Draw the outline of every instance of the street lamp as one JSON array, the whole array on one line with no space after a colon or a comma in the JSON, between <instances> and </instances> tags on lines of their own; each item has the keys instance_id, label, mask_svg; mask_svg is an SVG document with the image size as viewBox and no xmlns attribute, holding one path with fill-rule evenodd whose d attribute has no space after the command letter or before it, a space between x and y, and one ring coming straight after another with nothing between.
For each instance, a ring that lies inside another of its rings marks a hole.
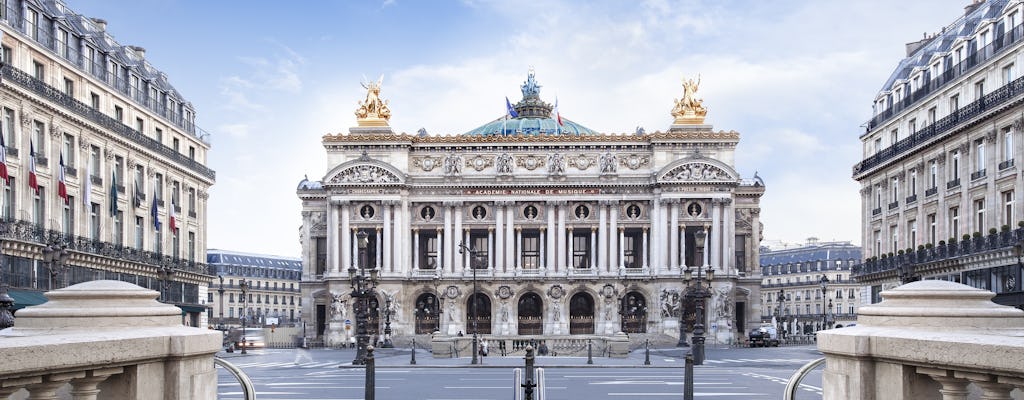
<instances>
[{"instance_id":1,"label":"street lamp","mask_svg":"<svg viewBox=\"0 0 1024 400\"><path fill-rule=\"evenodd\" d=\"M218 293L219 297L219 313L218 330L224 330L224 301L223 299L225 290L224 287L224 279L222 275L218 275L219 281Z\"/></svg>"},{"instance_id":2,"label":"street lamp","mask_svg":"<svg viewBox=\"0 0 1024 400\"><path fill-rule=\"evenodd\" d=\"M171 278L176 272L173 267L169 267L165 265L166 266L161 266L157 273L161 282L161 301L167 302L169 295L165 292L169 292L169 287Z\"/></svg>"},{"instance_id":3,"label":"street lamp","mask_svg":"<svg viewBox=\"0 0 1024 400\"><path fill-rule=\"evenodd\" d=\"M472 354L471 365L478 364L478 358L477 354L478 348L478 319L477 304L478 300L477 295L478 290L476 277L477 270L481 265L481 260L478 255L478 251L467 246L464 242L460 242L459 247L459 253L463 254L467 251L470 255L470 264L472 272L473 286L473 293L471 297L471 312L473 320Z\"/></svg>"},{"instance_id":4,"label":"street lamp","mask_svg":"<svg viewBox=\"0 0 1024 400\"><path fill-rule=\"evenodd\" d=\"M704 358L704 344L705 340L704 319L704 306L705 298L710 297L710 293L709 289L713 280L714 274L714 270L712 266L708 266L706 269L701 266L704 264L703 255L703 249L706 237L706 231L703 229L695 234L696 251L699 256L699 266L696 267L697 273L695 281L692 275L692 269L688 266L684 271L684 285L689 288L687 291L688 295L696 299L696 319L693 331L693 356L695 365L703 365ZM707 282L707 287L703 284Z\"/></svg>"},{"instance_id":5,"label":"street lamp","mask_svg":"<svg viewBox=\"0 0 1024 400\"><path fill-rule=\"evenodd\" d=\"M828 306L828 318L827 320L829 324L830 325L835 322L835 317L833 313L833 303L831 299L829 299Z\"/></svg>"},{"instance_id":6,"label":"street lamp","mask_svg":"<svg viewBox=\"0 0 1024 400\"><path fill-rule=\"evenodd\" d=\"M42 248L42 261L47 267L50 273L50 290L56 289L57 276L65 271L68 267L66 264L70 254L67 250L65 245L61 244L52 244Z\"/></svg>"},{"instance_id":7,"label":"street lamp","mask_svg":"<svg viewBox=\"0 0 1024 400\"><path fill-rule=\"evenodd\" d=\"M242 334L241 336L242 340L242 345L241 354L246 354L246 339L245 335L246 329L246 322L248 311L248 301L247 292L249 288L249 285L244 278L239 281L239 288L241 292L243 304L243 310L240 316L241 320Z\"/></svg>"},{"instance_id":8,"label":"street lamp","mask_svg":"<svg viewBox=\"0 0 1024 400\"><path fill-rule=\"evenodd\" d=\"M368 241L366 231L360 230L356 235L359 260L359 270L352 266L348 270L351 282L352 294L356 317L357 353L352 365L364 365L366 361L369 338L367 327L368 323L368 299L376 295L375 288L378 281L379 270L375 268L370 270L368 276L366 269L368 257L367 253Z\"/></svg>"},{"instance_id":9,"label":"street lamp","mask_svg":"<svg viewBox=\"0 0 1024 400\"><path fill-rule=\"evenodd\" d=\"M779 306L778 305L779 324L781 328L777 332L777 334L782 336L783 339L785 339L786 324L785 325L786 320L784 303L785 305L785 295L784 290L780 290L777 298Z\"/></svg>"},{"instance_id":10,"label":"street lamp","mask_svg":"<svg viewBox=\"0 0 1024 400\"><path fill-rule=\"evenodd\" d=\"M392 298L386 298L385 305L385 317L386 317L384 333L384 343L379 347L384 348L394 348L391 338L392 332L390 325L391 321L390 321L392 305Z\"/></svg>"},{"instance_id":11,"label":"street lamp","mask_svg":"<svg viewBox=\"0 0 1024 400\"><path fill-rule=\"evenodd\" d=\"M826 329L827 324L826 305L826 300L827 296L826 293L829 280L825 274L823 274L819 281L821 286L822 294L822 329Z\"/></svg>"}]
</instances>

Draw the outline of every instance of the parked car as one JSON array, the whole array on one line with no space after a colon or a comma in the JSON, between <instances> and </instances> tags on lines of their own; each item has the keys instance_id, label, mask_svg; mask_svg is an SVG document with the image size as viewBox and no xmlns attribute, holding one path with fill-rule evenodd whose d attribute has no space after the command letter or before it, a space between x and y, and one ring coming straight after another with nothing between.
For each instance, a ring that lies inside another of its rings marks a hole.
<instances>
[{"instance_id":1,"label":"parked car","mask_svg":"<svg viewBox=\"0 0 1024 400\"><path fill-rule=\"evenodd\" d=\"M750 347L765 347L769 346L778 347L780 344L776 328L770 325L762 325L760 328L752 330L749 335L749 341Z\"/></svg>"}]
</instances>

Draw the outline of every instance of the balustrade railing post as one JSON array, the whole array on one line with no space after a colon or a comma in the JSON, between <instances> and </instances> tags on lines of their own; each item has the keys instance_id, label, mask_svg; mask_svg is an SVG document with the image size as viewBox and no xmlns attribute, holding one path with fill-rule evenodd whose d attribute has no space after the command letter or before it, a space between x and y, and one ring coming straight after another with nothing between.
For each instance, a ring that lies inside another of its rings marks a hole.
<instances>
[{"instance_id":1,"label":"balustrade railing post","mask_svg":"<svg viewBox=\"0 0 1024 400\"><path fill-rule=\"evenodd\" d=\"M416 348L415 337L414 339L413 337L412 342L410 365L416 365Z\"/></svg>"},{"instance_id":2,"label":"balustrade railing post","mask_svg":"<svg viewBox=\"0 0 1024 400\"><path fill-rule=\"evenodd\" d=\"M532 346L528 346L526 349L524 376L524 383L520 385L524 390L524 400L533 400L533 396L534 390L537 386L534 381L534 363L535 359L534 354L534 350Z\"/></svg>"},{"instance_id":3,"label":"balustrade railing post","mask_svg":"<svg viewBox=\"0 0 1024 400\"><path fill-rule=\"evenodd\" d=\"M684 400L694 400L693 385L693 379L694 369L693 371L694 361L693 356L691 352L688 352L685 357L684 380Z\"/></svg>"},{"instance_id":4,"label":"balustrade railing post","mask_svg":"<svg viewBox=\"0 0 1024 400\"><path fill-rule=\"evenodd\" d=\"M364 400L375 400L375 369L374 348L371 344L366 347L367 353L365 360L365 391Z\"/></svg>"},{"instance_id":5,"label":"balustrade railing post","mask_svg":"<svg viewBox=\"0 0 1024 400\"><path fill-rule=\"evenodd\" d=\"M592 351L592 339L588 339L587 348L587 353L588 357L587 364L593 364Z\"/></svg>"},{"instance_id":6,"label":"balustrade railing post","mask_svg":"<svg viewBox=\"0 0 1024 400\"><path fill-rule=\"evenodd\" d=\"M649 343L649 339L645 339L645 358L644 365L651 365L650 356Z\"/></svg>"}]
</instances>

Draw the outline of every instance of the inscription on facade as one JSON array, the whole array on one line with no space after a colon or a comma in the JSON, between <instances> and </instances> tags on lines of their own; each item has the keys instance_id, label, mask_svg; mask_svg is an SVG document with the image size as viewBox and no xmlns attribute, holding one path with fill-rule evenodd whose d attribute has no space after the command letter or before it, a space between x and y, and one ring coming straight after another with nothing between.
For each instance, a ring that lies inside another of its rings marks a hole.
<instances>
[{"instance_id":1,"label":"inscription on facade","mask_svg":"<svg viewBox=\"0 0 1024 400\"><path fill-rule=\"evenodd\" d=\"M462 191L462 194L469 195L485 195L489 196L498 195L571 195L598 194L602 193L600 189L467 189Z\"/></svg>"}]
</instances>

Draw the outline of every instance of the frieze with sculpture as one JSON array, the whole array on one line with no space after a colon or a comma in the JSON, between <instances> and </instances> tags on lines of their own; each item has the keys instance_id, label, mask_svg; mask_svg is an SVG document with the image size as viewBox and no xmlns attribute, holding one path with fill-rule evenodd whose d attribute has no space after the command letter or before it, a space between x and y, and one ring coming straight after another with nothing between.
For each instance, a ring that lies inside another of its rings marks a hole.
<instances>
[{"instance_id":1,"label":"frieze with sculpture","mask_svg":"<svg viewBox=\"0 0 1024 400\"><path fill-rule=\"evenodd\" d=\"M736 181L729 173L716 166L704 163L688 163L675 168L664 175L663 181Z\"/></svg>"},{"instance_id":2,"label":"frieze with sculpture","mask_svg":"<svg viewBox=\"0 0 1024 400\"><path fill-rule=\"evenodd\" d=\"M625 156L620 159L619 162L621 166L629 168L633 170L639 169L646 166L650 164L650 157L646 155L630 154L632 155Z\"/></svg>"},{"instance_id":3,"label":"frieze with sculpture","mask_svg":"<svg viewBox=\"0 0 1024 400\"><path fill-rule=\"evenodd\" d=\"M679 290L673 290L663 289L660 296L662 317L665 318L680 318L681 314L681 296Z\"/></svg>"},{"instance_id":4,"label":"frieze with sculpture","mask_svg":"<svg viewBox=\"0 0 1024 400\"><path fill-rule=\"evenodd\" d=\"M444 173L447 175L458 175L462 173L463 165L463 160L462 156L456 153L450 153L444 160Z\"/></svg>"},{"instance_id":5,"label":"frieze with sculpture","mask_svg":"<svg viewBox=\"0 0 1024 400\"><path fill-rule=\"evenodd\" d=\"M392 173L378 166L368 165L359 165L345 170L330 179L329 183L400 183L400 179Z\"/></svg>"},{"instance_id":6,"label":"frieze with sculpture","mask_svg":"<svg viewBox=\"0 0 1024 400\"><path fill-rule=\"evenodd\" d=\"M503 153L496 157L496 172L499 174L512 174L513 170L513 157L508 153Z\"/></svg>"}]
</instances>

